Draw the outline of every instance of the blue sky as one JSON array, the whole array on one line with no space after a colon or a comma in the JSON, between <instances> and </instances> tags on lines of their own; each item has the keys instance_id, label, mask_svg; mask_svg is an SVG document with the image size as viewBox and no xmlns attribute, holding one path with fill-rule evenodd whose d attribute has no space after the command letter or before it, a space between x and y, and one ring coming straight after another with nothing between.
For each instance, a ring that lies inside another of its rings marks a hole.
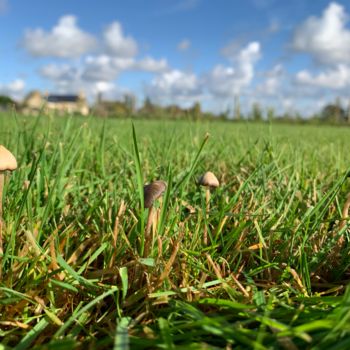
<instances>
[{"instance_id":1,"label":"blue sky","mask_svg":"<svg viewBox=\"0 0 350 350\"><path fill-rule=\"evenodd\" d=\"M255 0L240 1L232 0L149 0L145 1L81 0L42 1L0 0L0 29L2 34L0 42L0 94L8 94L19 100L33 89L58 93L76 93L83 90L92 102L100 92L105 99L121 98L126 93L135 94L140 104L147 95L156 103L165 104L176 103L186 107L197 101L201 102L203 108L217 112L232 109L234 98L239 96L243 109L248 109L254 101L266 108L270 105L280 111L299 111L308 116L339 96L344 106L348 104L350 83L350 5L347 1Z\"/></svg>"}]
</instances>

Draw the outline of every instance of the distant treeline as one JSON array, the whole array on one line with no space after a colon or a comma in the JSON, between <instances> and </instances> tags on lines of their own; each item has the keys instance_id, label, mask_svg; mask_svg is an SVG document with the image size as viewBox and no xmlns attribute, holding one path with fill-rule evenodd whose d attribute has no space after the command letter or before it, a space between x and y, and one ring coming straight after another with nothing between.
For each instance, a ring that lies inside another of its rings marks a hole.
<instances>
[{"instance_id":1,"label":"distant treeline","mask_svg":"<svg viewBox=\"0 0 350 350\"><path fill-rule=\"evenodd\" d=\"M234 101L234 106L232 110L228 109L224 112L218 113L203 111L200 102L195 102L191 108L184 108L175 104L164 106L152 102L150 98L146 98L141 107L136 108L136 98L131 95L125 95L122 100L103 100L99 97L91 108L91 113L97 117L106 118L127 118L131 117L138 118L167 119L215 120L234 121L254 121L259 122L268 121L305 124L310 123L318 124L320 123L350 125L350 107L344 108L341 104L339 99L332 103L326 105L318 112L310 116L303 115L298 112L289 112L279 113L272 107L263 108L259 103L253 103L249 112L243 113L241 111L238 97ZM0 95L0 111L16 110L19 114L21 111L21 104L6 96Z\"/></svg>"}]
</instances>

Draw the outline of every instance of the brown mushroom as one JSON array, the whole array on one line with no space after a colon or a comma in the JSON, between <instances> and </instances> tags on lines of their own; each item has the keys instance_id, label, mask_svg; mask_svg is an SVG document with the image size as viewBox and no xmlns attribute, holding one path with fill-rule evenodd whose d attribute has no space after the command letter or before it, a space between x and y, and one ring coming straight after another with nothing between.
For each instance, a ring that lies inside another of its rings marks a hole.
<instances>
[{"instance_id":1,"label":"brown mushroom","mask_svg":"<svg viewBox=\"0 0 350 350\"><path fill-rule=\"evenodd\" d=\"M17 167L17 163L16 159L12 153L4 147L5 146L0 145L0 221L2 221L2 199L5 174L6 171L12 171L16 169Z\"/></svg>"},{"instance_id":2,"label":"brown mushroom","mask_svg":"<svg viewBox=\"0 0 350 350\"><path fill-rule=\"evenodd\" d=\"M207 188L205 193L206 199L206 209L207 215L208 215L210 208L210 191L211 189L219 187L219 182L217 178L212 172L208 171L198 179L198 184ZM203 240L205 245L207 245L207 240L208 242L207 235L207 231L206 227L205 227L203 235Z\"/></svg>"},{"instance_id":3,"label":"brown mushroom","mask_svg":"<svg viewBox=\"0 0 350 350\"><path fill-rule=\"evenodd\" d=\"M12 153L4 147L5 146L0 145L0 253L2 253L2 233L3 225L2 210L3 190L5 178L5 172L8 171L12 171L16 169L17 167L17 163L16 159ZM1 275L1 271L0 269L0 273Z\"/></svg>"},{"instance_id":4,"label":"brown mushroom","mask_svg":"<svg viewBox=\"0 0 350 350\"><path fill-rule=\"evenodd\" d=\"M153 205L154 201L158 199L163 193L166 190L167 186L166 182L161 180L158 180L144 186L144 207L147 208L151 208Z\"/></svg>"},{"instance_id":5,"label":"brown mushroom","mask_svg":"<svg viewBox=\"0 0 350 350\"><path fill-rule=\"evenodd\" d=\"M154 206L153 208L154 201L161 197L165 190L166 190L167 186L166 182L161 180L157 180L153 182L144 186L144 206L149 209L148 217L146 226L145 231L145 236L144 256L146 257L148 254L150 244L149 239L150 241L150 233L153 220L154 212Z\"/></svg>"},{"instance_id":6,"label":"brown mushroom","mask_svg":"<svg viewBox=\"0 0 350 350\"><path fill-rule=\"evenodd\" d=\"M210 199L210 189L219 187L219 182L217 178L212 172L208 171L205 174L200 177L198 181L199 185L206 187L206 198L207 210L208 210Z\"/></svg>"}]
</instances>

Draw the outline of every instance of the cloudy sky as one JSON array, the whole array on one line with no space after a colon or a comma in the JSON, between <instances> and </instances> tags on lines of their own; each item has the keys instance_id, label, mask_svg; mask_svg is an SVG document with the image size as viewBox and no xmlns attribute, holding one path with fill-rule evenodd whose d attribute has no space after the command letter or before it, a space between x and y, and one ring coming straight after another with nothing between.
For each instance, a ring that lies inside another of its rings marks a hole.
<instances>
[{"instance_id":1,"label":"cloudy sky","mask_svg":"<svg viewBox=\"0 0 350 350\"><path fill-rule=\"evenodd\" d=\"M344 0L333 2L321 0L249 0L245 1L231 0L132 0L126 1L104 0L65 0L55 1L33 0L0 0L0 76L0 94L7 94L18 100L33 89L58 93L75 93L84 91L92 102L100 91L106 99L119 98L126 93L134 93L140 102L147 96L161 104L175 103L188 107L198 100L207 110L222 111L232 107L235 96L239 96L244 109L256 102L284 111L297 110L308 116L338 96L347 105L350 97L350 3Z\"/></svg>"}]
</instances>

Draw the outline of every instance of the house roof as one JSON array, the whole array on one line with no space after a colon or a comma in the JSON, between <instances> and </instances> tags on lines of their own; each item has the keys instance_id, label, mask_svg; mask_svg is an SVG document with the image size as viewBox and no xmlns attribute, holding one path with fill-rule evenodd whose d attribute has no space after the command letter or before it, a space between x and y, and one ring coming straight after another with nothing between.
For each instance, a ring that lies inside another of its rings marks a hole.
<instances>
[{"instance_id":1,"label":"house roof","mask_svg":"<svg viewBox=\"0 0 350 350\"><path fill-rule=\"evenodd\" d=\"M59 103L68 102L76 102L79 100L79 96L77 95L48 95L46 99L49 102Z\"/></svg>"}]
</instances>

